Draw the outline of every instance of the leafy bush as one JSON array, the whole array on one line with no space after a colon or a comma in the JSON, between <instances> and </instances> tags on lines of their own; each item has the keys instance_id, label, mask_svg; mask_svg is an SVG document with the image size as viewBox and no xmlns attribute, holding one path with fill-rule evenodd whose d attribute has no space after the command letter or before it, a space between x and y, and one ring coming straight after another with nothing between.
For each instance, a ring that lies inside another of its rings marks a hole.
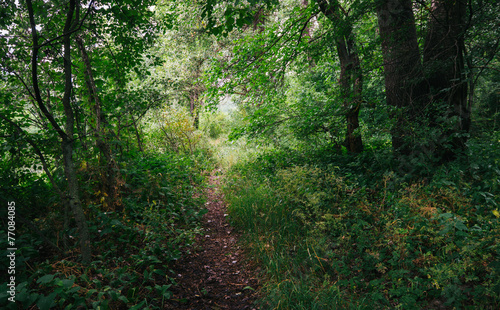
<instances>
[{"instance_id":1,"label":"leafy bush","mask_svg":"<svg viewBox=\"0 0 500 310\"><path fill-rule=\"evenodd\" d=\"M159 147L168 152L172 151L178 153L190 154L200 147L202 140L201 132L197 131L194 125L194 121L186 108L174 105L175 106L165 106L162 112L150 119L154 124L149 126L151 127L147 135L147 143L149 150L155 153Z\"/></svg>"},{"instance_id":2,"label":"leafy bush","mask_svg":"<svg viewBox=\"0 0 500 310\"><path fill-rule=\"evenodd\" d=\"M213 113L203 113L201 119L200 126L202 131L209 137L212 139L216 139L223 135L227 134L229 131L229 123L228 116L223 113L211 114Z\"/></svg>"}]
</instances>

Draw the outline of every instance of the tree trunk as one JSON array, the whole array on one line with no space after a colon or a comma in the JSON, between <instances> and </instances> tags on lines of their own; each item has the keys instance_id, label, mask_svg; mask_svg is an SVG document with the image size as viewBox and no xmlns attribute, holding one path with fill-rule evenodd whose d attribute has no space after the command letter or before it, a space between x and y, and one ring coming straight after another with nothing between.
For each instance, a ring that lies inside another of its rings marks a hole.
<instances>
[{"instance_id":1,"label":"tree trunk","mask_svg":"<svg viewBox=\"0 0 500 310\"><path fill-rule=\"evenodd\" d=\"M355 131L359 128L359 112L362 100L362 75L359 57L358 56L354 48L354 44L351 33L338 41L337 48L341 66L340 80L341 94L344 104L347 126L346 135L344 145L349 153L361 153L363 150L362 136Z\"/></svg>"},{"instance_id":2,"label":"tree trunk","mask_svg":"<svg viewBox=\"0 0 500 310\"><path fill-rule=\"evenodd\" d=\"M386 99L388 105L392 106L395 110L392 116L395 121L392 131L392 144L396 155L410 155L415 149L414 139L416 134L415 129L419 127L423 110L427 101L428 88L424 79L417 39L415 23L411 0L402 0L398 1L388 0L381 0L377 8L377 12L380 35L382 40L382 48L384 67Z\"/></svg>"},{"instance_id":3,"label":"tree trunk","mask_svg":"<svg viewBox=\"0 0 500 310\"><path fill-rule=\"evenodd\" d=\"M193 125L195 129L199 128L199 110L197 106L198 98L199 97L197 85L195 85L191 95L190 96L190 114L193 119Z\"/></svg>"},{"instance_id":4,"label":"tree trunk","mask_svg":"<svg viewBox=\"0 0 500 310\"><path fill-rule=\"evenodd\" d=\"M83 41L81 37L77 37L76 40L78 46L86 69L86 74L85 78L89 94L89 98L90 104L94 103L93 108L95 123L95 131L96 145L102 153L100 166L104 166L104 170L102 173L102 192L106 194L105 199L106 204L105 208L116 210L116 199L118 195L116 189L117 183L115 169L116 169L112 155L112 151L107 138L108 134L105 127L106 121L102 110L102 106L97 89L93 75L92 70L91 62L87 52Z\"/></svg>"},{"instance_id":5,"label":"tree trunk","mask_svg":"<svg viewBox=\"0 0 500 310\"><path fill-rule=\"evenodd\" d=\"M433 0L430 9L430 17L427 35L425 39L424 54L424 65L430 86L430 92L432 100L430 126L441 128L442 132L436 144L435 155L442 161L452 160L456 154L464 149L471 123L470 112L470 107L467 94L468 92L467 77L465 73L464 53L465 49L463 38L466 28L465 14L466 10L465 5L461 1L443 0Z\"/></svg>"},{"instance_id":6,"label":"tree trunk","mask_svg":"<svg viewBox=\"0 0 500 310\"><path fill-rule=\"evenodd\" d=\"M355 131L359 128L359 113L361 105L363 84L360 60L355 47L354 35L352 33L352 25L347 19L348 12L341 10L340 5L336 0L329 3L325 1L318 1L321 11L335 24L340 25L339 34L336 40L337 53L338 53L341 69L339 81L340 85L341 95L345 112L347 127L344 145L349 153L361 153L363 150L363 144L361 135Z\"/></svg>"},{"instance_id":7,"label":"tree trunk","mask_svg":"<svg viewBox=\"0 0 500 310\"><path fill-rule=\"evenodd\" d=\"M68 184L68 196L69 204L75 219L78 230L83 264L90 264L91 258L90 233L87 224L85 216L79 196L79 187L73 160L72 156L73 150L72 141L63 141L62 143L64 167L65 174Z\"/></svg>"},{"instance_id":8,"label":"tree trunk","mask_svg":"<svg viewBox=\"0 0 500 310\"><path fill-rule=\"evenodd\" d=\"M61 139L61 146L63 158L65 175L68 183L67 194L67 200L73 213L78 228L80 245L83 263L88 264L91 260L90 235L81 202L79 198L79 187L73 160L73 145L74 139L73 134L75 118L71 104L72 81L71 46L71 32L77 25L79 21L79 3L75 0L70 0L63 32L62 38L64 50L63 59L64 66L65 86L62 102L64 113L66 118L65 129L62 129L47 108L41 96L38 80L38 65L39 39L31 0L26 1L30 21L32 40L33 45L32 49L31 70L32 80L35 99L42 113L53 126Z\"/></svg>"},{"instance_id":9,"label":"tree trunk","mask_svg":"<svg viewBox=\"0 0 500 310\"><path fill-rule=\"evenodd\" d=\"M81 202L79 196L79 187L73 159L73 146L74 140L73 135L75 118L71 104L72 80L71 47L71 31L79 20L79 3L75 0L70 0L70 5L68 10L64 29L63 42L64 52L63 57L65 81L65 89L62 102L66 118L65 129L66 134L62 139L62 146L64 169L68 184L69 205L72 210L78 228L82 258L84 264L90 263L91 259L90 234ZM76 20L72 20L75 13Z\"/></svg>"},{"instance_id":10,"label":"tree trunk","mask_svg":"<svg viewBox=\"0 0 500 310\"><path fill-rule=\"evenodd\" d=\"M137 125L139 119L135 119L133 115L131 115L132 121L133 122L134 130L136 137L139 150L142 154L144 151L142 141L140 137L139 129Z\"/></svg>"},{"instance_id":11,"label":"tree trunk","mask_svg":"<svg viewBox=\"0 0 500 310\"><path fill-rule=\"evenodd\" d=\"M192 78L195 82L191 84L188 90L188 94L190 107L190 114L193 119L193 125L195 129L199 129L199 111L202 104L199 98L205 89L204 85L196 81L201 76L203 63L205 62L205 58L194 59L194 74Z\"/></svg>"}]
</instances>

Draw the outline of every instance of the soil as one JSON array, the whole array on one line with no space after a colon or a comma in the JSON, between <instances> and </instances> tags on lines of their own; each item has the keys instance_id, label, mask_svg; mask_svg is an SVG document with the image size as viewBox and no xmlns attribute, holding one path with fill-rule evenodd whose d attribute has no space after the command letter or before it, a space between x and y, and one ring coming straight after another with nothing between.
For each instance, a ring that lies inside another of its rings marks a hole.
<instances>
[{"instance_id":1,"label":"soil","mask_svg":"<svg viewBox=\"0 0 500 310\"><path fill-rule=\"evenodd\" d=\"M177 273L170 276L178 283L171 288L173 295L164 309L194 309L198 310L211 309L224 309L247 310L259 309L254 303L257 297L259 282L256 276L255 265L245 257L245 253L238 243L239 235L229 224L226 219L227 215L227 209L223 195L219 189L220 182L217 174L221 171L214 171L210 176L211 187L206 189L207 201L206 206L208 213L204 215L203 220L204 234L197 237L195 249L190 254L186 252L182 259L175 262L171 269Z\"/></svg>"}]
</instances>

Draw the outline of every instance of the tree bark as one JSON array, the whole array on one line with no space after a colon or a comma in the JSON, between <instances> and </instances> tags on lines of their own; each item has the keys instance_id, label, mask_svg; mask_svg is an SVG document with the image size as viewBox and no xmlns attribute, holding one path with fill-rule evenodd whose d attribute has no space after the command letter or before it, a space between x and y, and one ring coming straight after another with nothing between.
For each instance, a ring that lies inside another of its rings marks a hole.
<instances>
[{"instance_id":1,"label":"tree bark","mask_svg":"<svg viewBox=\"0 0 500 310\"><path fill-rule=\"evenodd\" d=\"M204 90L204 85L197 81L200 76L202 72L201 69L206 59L201 58L194 60L194 74L192 78L195 82L189 86L187 91L188 93L190 110L190 114L193 119L193 125L195 129L199 129L199 110L202 105L202 103L199 99Z\"/></svg>"},{"instance_id":2,"label":"tree bark","mask_svg":"<svg viewBox=\"0 0 500 310\"><path fill-rule=\"evenodd\" d=\"M442 132L436 144L435 154L442 161L452 160L456 154L464 149L471 123L470 108L468 100L468 89L464 58L465 47L463 37L467 27L465 17L466 11L465 4L460 1L452 0L433 0L430 9L430 16L427 35L425 39L423 61L430 87L430 94L432 100L430 126L440 128Z\"/></svg>"},{"instance_id":3,"label":"tree bark","mask_svg":"<svg viewBox=\"0 0 500 310\"><path fill-rule=\"evenodd\" d=\"M142 141L140 137L139 129L137 125L139 119L135 119L133 115L131 113L132 122L134 127L134 131L136 136L138 147L140 152L143 153L144 151Z\"/></svg>"},{"instance_id":4,"label":"tree bark","mask_svg":"<svg viewBox=\"0 0 500 310\"><path fill-rule=\"evenodd\" d=\"M109 145L107 137L108 135L107 131L105 127L106 121L102 110L102 106L93 75L92 70L91 62L87 52L83 40L77 36L76 41L82 57L86 70L86 81L89 94L89 98L90 104L94 103L93 107L95 123L95 131L96 145L101 151L103 160L100 166L106 167L105 168L102 174L102 181L103 185L102 192L106 194L105 199L106 207L116 211L116 199L118 195L116 189L117 180L115 171L116 167L114 163L111 147Z\"/></svg>"},{"instance_id":5,"label":"tree bark","mask_svg":"<svg viewBox=\"0 0 500 310\"><path fill-rule=\"evenodd\" d=\"M71 37L70 30L78 23L79 17L79 3L75 0L70 0L64 31L63 42L64 52L63 57L65 81L65 89L62 102L66 119L65 130L67 136L62 139L62 149L65 174L67 179L68 185L69 203L73 213L78 229L83 263L86 264L90 263L91 259L90 234L81 202L79 196L79 187L73 159L73 146L74 140L73 136L74 124L74 113L71 105L72 79L71 48Z\"/></svg>"},{"instance_id":6,"label":"tree bark","mask_svg":"<svg viewBox=\"0 0 500 310\"><path fill-rule=\"evenodd\" d=\"M339 26L339 34L336 40L337 53L338 53L341 69L339 80L342 100L345 111L346 123L347 123L346 134L344 145L349 153L361 153L363 150L363 144L361 135L356 132L359 127L359 112L361 107L363 83L361 66L359 57L356 50L354 36L352 32L352 25L348 20L348 12L342 11L340 5L336 0L329 3L326 1L318 1L321 10L331 21Z\"/></svg>"},{"instance_id":7,"label":"tree bark","mask_svg":"<svg viewBox=\"0 0 500 310\"><path fill-rule=\"evenodd\" d=\"M189 97L190 103L190 114L193 119L193 125L195 129L199 129L199 110L197 106L199 95L197 87L197 85L194 85L194 90L193 88L192 92Z\"/></svg>"},{"instance_id":8,"label":"tree bark","mask_svg":"<svg viewBox=\"0 0 500 310\"><path fill-rule=\"evenodd\" d=\"M359 128L359 113L362 100L362 89L363 85L361 67L359 58L354 48L354 43L352 37L352 33L338 40L337 46L341 67L340 79L341 95L343 97L347 126L346 135L344 145L349 153L361 153L363 150L362 136L355 131Z\"/></svg>"},{"instance_id":9,"label":"tree bark","mask_svg":"<svg viewBox=\"0 0 500 310\"><path fill-rule=\"evenodd\" d=\"M414 139L416 134L415 130L421 120L423 110L427 101L428 88L424 79L423 71L418 44L411 0L381 0L377 8L377 12L380 35L382 40L382 49L385 80L386 102L395 109L392 116L395 121L392 131L392 145L396 155L410 155L415 149Z\"/></svg>"}]
</instances>

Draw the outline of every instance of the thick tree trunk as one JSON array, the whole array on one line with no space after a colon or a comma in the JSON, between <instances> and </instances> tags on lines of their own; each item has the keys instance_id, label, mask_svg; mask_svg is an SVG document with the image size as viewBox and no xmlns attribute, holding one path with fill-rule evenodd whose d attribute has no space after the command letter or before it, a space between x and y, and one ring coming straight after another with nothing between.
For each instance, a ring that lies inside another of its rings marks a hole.
<instances>
[{"instance_id":1,"label":"thick tree trunk","mask_svg":"<svg viewBox=\"0 0 500 310\"><path fill-rule=\"evenodd\" d=\"M417 39L415 23L411 0L402 0L398 1L388 0L381 0L377 8L377 12L380 35L382 39L382 47L384 66L386 97L387 104L393 107L395 111L392 116L395 121L392 131L392 142L394 151L398 155L408 155L412 153L415 145L413 140L416 134L415 129L419 127L423 110L427 101L428 88L424 79Z\"/></svg>"},{"instance_id":2,"label":"thick tree trunk","mask_svg":"<svg viewBox=\"0 0 500 310\"><path fill-rule=\"evenodd\" d=\"M80 245L83 263L86 264L90 263L91 259L90 233L87 224L85 216L79 196L79 187L72 155L73 151L72 141L63 141L62 143L64 167L65 174L68 185L68 196L69 204L77 225L79 236Z\"/></svg>"},{"instance_id":3,"label":"thick tree trunk","mask_svg":"<svg viewBox=\"0 0 500 310\"><path fill-rule=\"evenodd\" d=\"M456 153L464 149L470 127L470 107L467 94L468 92L467 77L465 73L464 53L465 49L463 38L466 28L465 15L467 11L463 2L452 0L432 0L429 24L424 49L424 65L430 86L432 100L430 126L442 128L442 132L436 143L435 155L442 161L448 161L454 158ZM452 120L453 123L449 125L447 120Z\"/></svg>"}]
</instances>

